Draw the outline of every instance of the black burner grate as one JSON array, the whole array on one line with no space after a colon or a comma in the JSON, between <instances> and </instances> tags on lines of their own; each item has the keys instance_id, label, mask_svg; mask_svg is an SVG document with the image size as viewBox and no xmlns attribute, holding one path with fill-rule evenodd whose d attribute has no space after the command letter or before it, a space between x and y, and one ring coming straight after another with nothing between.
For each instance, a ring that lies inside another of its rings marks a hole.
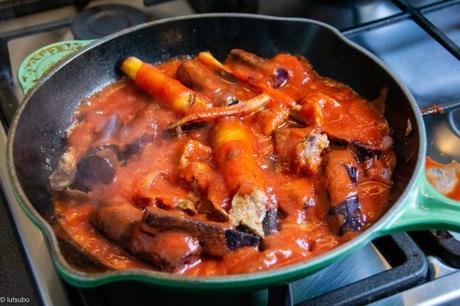
<instances>
[{"instance_id":1,"label":"black burner grate","mask_svg":"<svg viewBox=\"0 0 460 306\"><path fill-rule=\"evenodd\" d=\"M460 241L455 238L452 234L447 231L436 231L423 231L411 233L411 237L418 243L427 254L433 255L439 258L444 262L450 266L460 269Z\"/></svg>"},{"instance_id":2,"label":"black burner grate","mask_svg":"<svg viewBox=\"0 0 460 306\"><path fill-rule=\"evenodd\" d=\"M418 7L414 7L406 0L392 0L401 10L401 12L384 18L375 20L353 27L346 29L342 29L343 34L347 36L353 36L359 33L381 27L408 19L412 19L433 38L444 47L453 55L460 60L460 47L448 37L437 27L424 16L424 14L450 7L460 3L460 0L445 1L437 2Z\"/></svg>"},{"instance_id":3,"label":"black burner grate","mask_svg":"<svg viewBox=\"0 0 460 306\"><path fill-rule=\"evenodd\" d=\"M353 283L320 296L296 304L296 306L317 305L357 305L366 304L397 293L421 283L426 280L428 269L428 265L424 254L410 238L407 234L403 233L381 238L374 241L374 245L393 268ZM269 290L269 305L292 305L291 290L289 285L284 285Z\"/></svg>"}]
</instances>

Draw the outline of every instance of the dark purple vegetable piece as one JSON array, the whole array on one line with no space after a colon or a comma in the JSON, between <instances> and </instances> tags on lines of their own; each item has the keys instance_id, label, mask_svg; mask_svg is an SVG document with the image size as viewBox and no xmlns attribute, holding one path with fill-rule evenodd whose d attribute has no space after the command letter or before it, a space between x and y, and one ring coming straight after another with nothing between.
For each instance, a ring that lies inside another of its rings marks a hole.
<instances>
[{"instance_id":1,"label":"dark purple vegetable piece","mask_svg":"<svg viewBox=\"0 0 460 306\"><path fill-rule=\"evenodd\" d=\"M203 249L203 253L214 256L222 256L234 249L245 246L257 246L261 240L257 236L227 227L220 223L216 222L200 220L192 218L184 214L175 213L151 207L145 209L142 227L143 230L154 234L163 231L183 231L198 239Z\"/></svg>"},{"instance_id":2,"label":"dark purple vegetable piece","mask_svg":"<svg viewBox=\"0 0 460 306\"><path fill-rule=\"evenodd\" d=\"M125 146L122 159L126 161L127 160L132 156L142 151L142 150L148 143L152 142L154 137L152 135L144 134L141 136L136 140L132 143Z\"/></svg>"},{"instance_id":3,"label":"dark purple vegetable piece","mask_svg":"<svg viewBox=\"0 0 460 306\"><path fill-rule=\"evenodd\" d=\"M277 209L273 208L271 208L267 210L265 217L262 223L263 230L265 235L270 235L276 233L278 230L277 215L278 217Z\"/></svg>"},{"instance_id":4,"label":"dark purple vegetable piece","mask_svg":"<svg viewBox=\"0 0 460 306\"><path fill-rule=\"evenodd\" d=\"M283 68L279 67L275 69L273 75L273 88L279 88L283 86L287 83L289 75L288 74L287 70L286 70Z\"/></svg>"},{"instance_id":5,"label":"dark purple vegetable piece","mask_svg":"<svg viewBox=\"0 0 460 306\"><path fill-rule=\"evenodd\" d=\"M113 178L114 174L114 170L110 160L102 156L95 154L90 154L82 159L78 164L77 167L78 174L84 182L99 183L110 183Z\"/></svg>"},{"instance_id":6,"label":"dark purple vegetable piece","mask_svg":"<svg viewBox=\"0 0 460 306\"><path fill-rule=\"evenodd\" d=\"M92 149L78 161L76 159L76 150L70 146L61 157L55 171L50 175L49 180L50 189L54 196L63 199L72 199L78 201L82 201L86 200L88 196L86 192L90 191L93 184L98 183L107 184L111 182L115 174L114 166L118 161L119 154L118 147L114 145L105 145L98 148Z\"/></svg>"},{"instance_id":7,"label":"dark purple vegetable piece","mask_svg":"<svg viewBox=\"0 0 460 306\"><path fill-rule=\"evenodd\" d=\"M346 168L349 177L351 181L354 185L357 185L358 169L353 166L349 164L343 166Z\"/></svg>"},{"instance_id":8,"label":"dark purple vegetable piece","mask_svg":"<svg viewBox=\"0 0 460 306\"><path fill-rule=\"evenodd\" d=\"M330 210L330 214L337 219L340 227L340 233L347 231L358 231L362 228L363 222L361 213L360 208L360 204L357 195L349 197L342 203L335 207Z\"/></svg>"},{"instance_id":9,"label":"dark purple vegetable piece","mask_svg":"<svg viewBox=\"0 0 460 306\"><path fill-rule=\"evenodd\" d=\"M109 147L103 147L103 148L92 150L86 154L83 158L78 161L77 166L77 171L75 183L72 187L85 191L89 191L94 184L107 184L111 182L115 175L115 166L118 161L118 158L115 152Z\"/></svg>"},{"instance_id":10,"label":"dark purple vegetable piece","mask_svg":"<svg viewBox=\"0 0 460 306\"><path fill-rule=\"evenodd\" d=\"M354 151L359 162L361 163L368 159L374 158L379 158L382 153L382 151L364 148L359 146L359 144L354 143Z\"/></svg>"}]
</instances>

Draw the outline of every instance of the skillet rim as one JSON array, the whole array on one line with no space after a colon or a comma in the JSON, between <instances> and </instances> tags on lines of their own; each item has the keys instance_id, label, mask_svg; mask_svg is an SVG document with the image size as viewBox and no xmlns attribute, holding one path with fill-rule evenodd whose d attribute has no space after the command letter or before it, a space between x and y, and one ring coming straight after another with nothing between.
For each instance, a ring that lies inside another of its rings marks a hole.
<instances>
[{"instance_id":1,"label":"skillet rim","mask_svg":"<svg viewBox=\"0 0 460 306\"><path fill-rule=\"evenodd\" d=\"M210 13L181 16L163 19L146 23L114 33L86 46L76 53L64 60L38 81L34 88L27 93L15 114L9 129L7 149L7 163L9 176L12 181L17 200L26 214L40 230L44 237L54 263L60 275L68 282L79 287L91 287L123 280L135 280L152 284L156 286L188 290L211 289L249 289L257 287L264 287L306 276L328 265L381 235L385 226L391 224L405 205L409 205L408 201L413 201L417 190L416 184L422 170L426 153L426 138L424 125L417 103L406 86L380 59L364 48L351 41L335 28L322 22L305 18L278 17L263 15L239 13ZM22 113L32 99L35 92L64 66L82 54L120 36L160 24L184 20L203 19L208 18L238 18L309 24L315 24L328 30L349 47L354 49L366 56L393 79L402 91L408 102L414 117L417 129L419 143L416 163L412 174L404 190L388 211L373 225L349 241L329 251L322 254L298 263L275 269L250 273L207 277L199 276L186 276L151 270L133 269L95 273L83 272L71 266L66 260L59 247L57 237L49 223L38 213L27 197L17 176L14 161L13 149L16 130Z\"/></svg>"}]
</instances>

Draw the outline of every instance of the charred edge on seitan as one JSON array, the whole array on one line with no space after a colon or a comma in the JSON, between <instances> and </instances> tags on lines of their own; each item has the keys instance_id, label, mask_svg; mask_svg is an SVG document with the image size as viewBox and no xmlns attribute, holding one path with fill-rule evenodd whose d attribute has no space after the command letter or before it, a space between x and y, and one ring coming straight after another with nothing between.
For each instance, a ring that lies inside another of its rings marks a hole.
<instances>
[{"instance_id":1,"label":"charred edge on seitan","mask_svg":"<svg viewBox=\"0 0 460 306\"><path fill-rule=\"evenodd\" d=\"M278 225L277 221L278 215L277 209L273 208L271 208L267 210L267 211L264 219L262 225L264 233L267 236L276 233L278 230Z\"/></svg>"},{"instance_id":2,"label":"charred edge on seitan","mask_svg":"<svg viewBox=\"0 0 460 306\"><path fill-rule=\"evenodd\" d=\"M259 238L251 234L224 227L220 224L215 222L198 220L181 215L178 215L152 208L148 208L144 211L144 215L142 227L145 231L154 233L167 230L185 231L195 237L200 241L204 253L214 256L222 256L232 250L245 246L257 246L261 242Z\"/></svg>"},{"instance_id":3,"label":"charred edge on seitan","mask_svg":"<svg viewBox=\"0 0 460 306\"><path fill-rule=\"evenodd\" d=\"M177 127L172 129L168 128L163 131L161 135L163 139L168 139L180 136L191 132L197 129L204 128L202 127L206 126L206 122L192 122L190 123L181 125Z\"/></svg>"},{"instance_id":4,"label":"charred edge on seitan","mask_svg":"<svg viewBox=\"0 0 460 306\"><path fill-rule=\"evenodd\" d=\"M296 145L295 151L296 149L297 162L299 169L306 173L310 175L316 174L321 164L321 155L323 151L329 146L329 142L328 138L326 134L322 134L320 130L315 128L310 133L303 141Z\"/></svg>"},{"instance_id":5,"label":"charred edge on seitan","mask_svg":"<svg viewBox=\"0 0 460 306\"><path fill-rule=\"evenodd\" d=\"M357 195L348 198L342 203L335 207L330 210L330 214L336 217L338 217L338 221L340 226L340 230L339 234L343 234L346 231L359 231L362 227L363 223L362 216L360 208L360 203L359 203Z\"/></svg>"}]
</instances>

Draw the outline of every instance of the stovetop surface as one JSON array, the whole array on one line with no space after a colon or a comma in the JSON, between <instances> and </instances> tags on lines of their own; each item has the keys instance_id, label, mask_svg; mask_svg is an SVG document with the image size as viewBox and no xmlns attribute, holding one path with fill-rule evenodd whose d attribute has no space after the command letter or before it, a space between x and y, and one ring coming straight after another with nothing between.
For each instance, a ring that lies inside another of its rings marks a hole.
<instances>
[{"instance_id":1,"label":"stovetop surface","mask_svg":"<svg viewBox=\"0 0 460 306\"><path fill-rule=\"evenodd\" d=\"M291 294L293 303L300 303L308 299L316 304L338 304L348 302L369 302L389 295L393 296L376 302L380 305L391 305L417 301L417 296L429 301L432 296L424 296L419 292L427 290L442 292L432 281L420 287L415 286L428 280L459 279L460 272L437 259L438 253L423 253L407 234L402 234L380 240L359 250L343 260L306 278L275 290L263 290L252 294L234 295L193 296L173 294L137 284L119 283L92 289L78 290L59 281L51 265L45 248L35 251L37 242L43 244L42 240L31 242L31 236L39 235L38 231L16 206L3 168L0 178L22 243L42 299L47 303L58 300L59 304L68 303L76 305L121 305L132 301L133 297L148 304L162 305L192 303L213 305L258 304L265 305L274 301L285 301L286 295ZM421 107L432 103L445 104L460 99L460 62L441 45L432 38L413 20L401 17L398 21L388 21L385 25L361 31L353 31L355 26L372 23L379 19L403 14L402 9L391 0L319 1L304 1L286 0L281 7L279 1L260 1L258 12L271 15L305 17L325 21L348 33L349 38L372 52L383 60L409 88ZM16 103L23 98L16 80L16 72L23 58L36 49L53 42L73 39L69 21L82 9L71 6L65 6L58 9L7 20L0 23L0 36L20 32L24 27L64 20L64 26L31 35L16 35L8 41L8 58L12 74L6 79L16 98L5 101L4 88L0 86L0 103ZM460 161L460 109L455 107L442 114L424 117L427 129L429 155L438 161L449 162L454 159ZM92 1L89 6L111 3L123 3L138 8L153 19L196 13L187 1L175 1L147 7L140 1L109 1ZM425 16L455 42L460 44L460 1L451 1L455 4L444 9L427 12ZM436 4L443 1L427 0L410 0L411 4L417 7ZM451 288L443 282L442 289L455 298ZM24 287L24 294L31 294L32 285ZM5 163L4 151L0 153L0 162ZM362 296L362 300L352 299L350 295ZM366 295L370 288L374 289L373 296ZM3 246L14 242L0 240ZM11 222L0 215L2 223ZM383 284L387 284L383 292L378 291ZM1 148L5 142L4 138L0 137ZM414 288L397 294L407 288ZM27 270L27 264L21 270Z\"/></svg>"},{"instance_id":2,"label":"stovetop surface","mask_svg":"<svg viewBox=\"0 0 460 306\"><path fill-rule=\"evenodd\" d=\"M20 296L29 297L31 304L38 304L40 300L39 295L34 285L33 276L27 272L29 271L28 263L24 255L20 244L17 244L15 228L12 223L12 219L6 202L6 197L0 189L0 220L3 222L0 222L0 245L2 250L2 254L0 257L0 265L1 269L0 296L5 296L7 292L10 296Z\"/></svg>"}]
</instances>

